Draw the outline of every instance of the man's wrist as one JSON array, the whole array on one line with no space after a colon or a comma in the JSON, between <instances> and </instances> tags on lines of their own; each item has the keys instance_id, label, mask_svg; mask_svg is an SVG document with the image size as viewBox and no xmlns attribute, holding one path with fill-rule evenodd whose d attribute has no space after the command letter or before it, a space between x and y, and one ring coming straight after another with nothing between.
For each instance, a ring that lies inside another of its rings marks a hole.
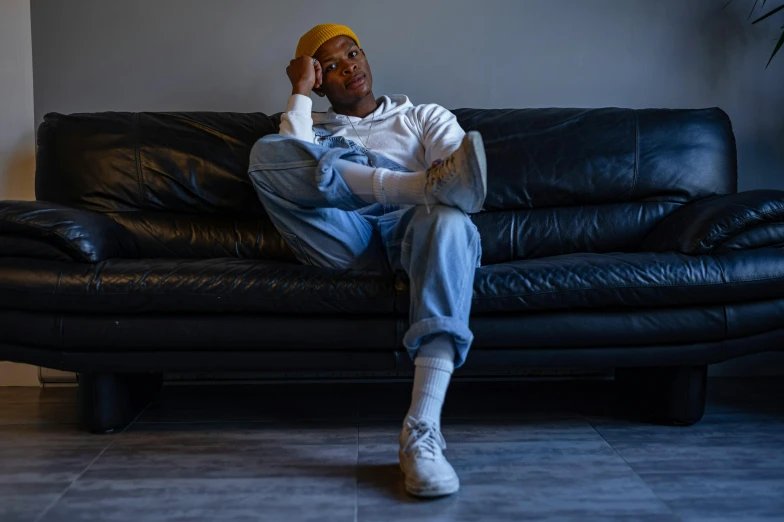
<instances>
[{"instance_id":1,"label":"man's wrist","mask_svg":"<svg viewBox=\"0 0 784 522\"><path fill-rule=\"evenodd\" d=\"M302 95L297 95L295 92L289 99L287 105L286 112L291 112L304 113L309 115L312 109L312 100L310 97Z\"/></svg>"},{"instance_id":2,"label":"man's wrist","mask_svg":"<svg viewBox=\"0 0 784 522\"><path fill-rule=\"evenodd\" d=\"M297 94L299 94L305 96L309 96L311 92L311 89L306 87L300 86L295 86L292 90L292 95Z\"/></svg>"}]
</instances>

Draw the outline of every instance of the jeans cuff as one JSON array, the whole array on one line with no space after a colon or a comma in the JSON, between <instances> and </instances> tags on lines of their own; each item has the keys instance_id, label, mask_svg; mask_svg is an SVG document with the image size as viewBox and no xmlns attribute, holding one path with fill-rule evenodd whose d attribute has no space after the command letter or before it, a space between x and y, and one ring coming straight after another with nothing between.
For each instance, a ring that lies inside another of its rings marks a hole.
<instances>
[{"instance_id":1,"label":"jeans cuff","mask_svg":"<svg viewBox=\"0 0 784 522\"><path fill-rule=\"evenodd\" d=\"M465 321L452 317L433 317L418 321L410 326L403 338L403 344L413 360L416 356L423 338L430 335L446 333L452 336L455 343L456 353L455 368L458 368L464 364L474 336L468 327Z\"/></svg>"},{"instance_id":2,"label":"jeans cuff","mask_svg":"<svg viewBox=\"0 0 784 522\"><path fill-rule=\"evenodd\" d=\"M317 167L315 178L317 188L322 194L325 200L330 203L333 207L343 210L357 210L368 206L368 203L364 201L353 193L335 168L334 163L336 160L341 159L345 156L349 156L357 157L357 152L350 149L338 148L336 149L331 149L322 156ZM346 158L349 162L353 159Z\"/></svg>"}]
</instances>

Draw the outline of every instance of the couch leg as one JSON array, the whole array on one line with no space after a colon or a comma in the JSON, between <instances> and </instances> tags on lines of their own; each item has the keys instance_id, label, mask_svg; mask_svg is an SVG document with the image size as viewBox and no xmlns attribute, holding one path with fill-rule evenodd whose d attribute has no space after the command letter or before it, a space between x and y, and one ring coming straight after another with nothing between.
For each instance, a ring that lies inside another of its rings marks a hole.
<instances>
[{"instance_id":1,"label":"couch leg","mask_svg":"<svg viewBox=\"0 0 784 522\"><path fill-rule=\"evenodd\" d=\"M128 425L146 407L162 387L163 374L87 373L78 373L81 424L89 431L95 433L111 433Z\"/></svg>"},{"instance_id":2,"label":"couch leg","mask_svg":"<svg viewBox=\"0 0 784 522\"><path fill-rule=\"evenodd\" d=\"M691 425L699 421L704 414L706 397L707 365L694 366L635 368L616 368L615 378L620 396L627 404L655 422L674 425Z\"/></svg>"}]
</instances>

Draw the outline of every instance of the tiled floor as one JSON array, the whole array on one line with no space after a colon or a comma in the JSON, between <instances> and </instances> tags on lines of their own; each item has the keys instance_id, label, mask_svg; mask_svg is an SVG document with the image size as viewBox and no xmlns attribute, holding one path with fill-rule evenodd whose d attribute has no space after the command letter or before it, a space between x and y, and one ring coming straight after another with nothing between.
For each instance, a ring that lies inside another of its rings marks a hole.
<instances>
[{"instance_id":1,"label":"tiled floor","mask_svg":"<svg viewBox=\"0 0 784 522\"><path fill-rule=\"evenodd\" d=\"M662 427L634 420L616 406L610 381L509 382L453 382L445 409L444 434L449 444L447 454L461 477L462 490L452 497L431 501L415 500L404 493L396 460L396 435L408 401L408 383L168 387L125 433L99 436L77 431L76 389L0 388L0 521L287 521L529 520L546 521L784 521L784 378L720 379L710 380L708 414L693 427Z\"/></svg>"}]
</instances>

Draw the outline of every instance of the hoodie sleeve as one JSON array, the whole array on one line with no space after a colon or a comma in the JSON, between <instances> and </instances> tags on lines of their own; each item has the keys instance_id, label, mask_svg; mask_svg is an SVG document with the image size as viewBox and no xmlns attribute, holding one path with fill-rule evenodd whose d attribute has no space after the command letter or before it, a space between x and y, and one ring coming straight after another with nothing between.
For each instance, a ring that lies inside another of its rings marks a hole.
<instances>
[{"instance_id":1,"label":"hoodie sleeve","mask_svg":"<svg viewBox=\"0 0 784 522\"><path fill-rule=\"evenodd\" d=\"M304 141L315 143L315 134L313 130L313 123L311 111L312 107L312 101L309 97L299 94L294 94L289 98L286 112L281 114L281 118L279 134L291 136Z\"/></svg>"},{"instance_id":2,"label":"hoodie sleeve","mask_svg":"<svg viewBox=\"0 0 784 522\"><path fill-rule=\"evenodd\" d=\"M425 159L428 166L436 159L445 159L459 148L465 133L457 121L455 115L448 110L436 104L422 105L418 114L418 118L422 132L425 151Z\"/></svg>"}]
</instances>

